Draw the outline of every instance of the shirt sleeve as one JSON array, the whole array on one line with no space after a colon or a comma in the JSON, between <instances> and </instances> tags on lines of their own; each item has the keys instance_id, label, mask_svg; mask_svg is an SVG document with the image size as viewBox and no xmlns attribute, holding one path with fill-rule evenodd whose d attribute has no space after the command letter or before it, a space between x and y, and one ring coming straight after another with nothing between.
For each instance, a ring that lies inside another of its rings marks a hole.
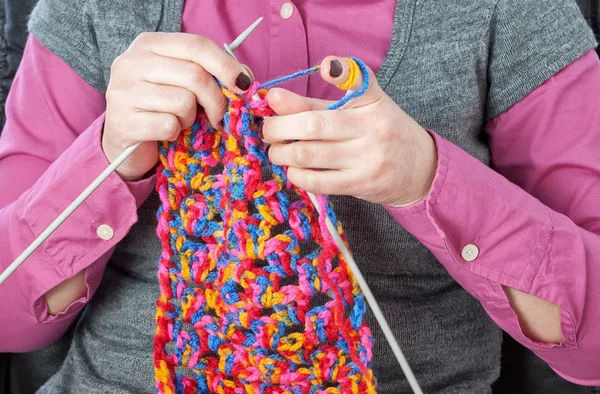
<instances>
[{"instance_id":1,"label":"shirt sleeve","mask_svg":"<svg viewBox=\"0 0 600 394\"><path fill-rule=\"evenodd\" d=\"M388 209L398 222L430 249L458 282L479 300L493 320L513 337L539 355L560 375L574 383L599 386L600 322L600 174L600 63L595 52L591 51L558 73L518 103L489 122L487 128L495 172L459 148L433 133L438 150L438 169L430 193L424 201L406 208ZM560 306L563 343L556 345L533 342L523 334L516 315L510 306L502 285L531 294Z\"/></svg>"},{"instance_id":2,"label":"shirt sleeve","mask_svg":"<svg viewBox=\"0 0 600 394\"><path fill-rule=\"evenodd\" d=\"M4 270L91 182L109 164L101 148L101 133L104 119L105 101L104 95L90 86L59 58L42 46L34 37L29 37L22 62L10 92L6 106L7 121L0 140L0 248L0 271ZM153 189L154 177L133 183L126 183L113 173L50 237L0 287L0 352L27 351L42 347L58 339L90 298L98 286L106 264L116 243L122 239L137 219L136 210ZM87 295L56 316L49 316L44 296L48 290L85 269Z\"/></svg>"}]
</instances>

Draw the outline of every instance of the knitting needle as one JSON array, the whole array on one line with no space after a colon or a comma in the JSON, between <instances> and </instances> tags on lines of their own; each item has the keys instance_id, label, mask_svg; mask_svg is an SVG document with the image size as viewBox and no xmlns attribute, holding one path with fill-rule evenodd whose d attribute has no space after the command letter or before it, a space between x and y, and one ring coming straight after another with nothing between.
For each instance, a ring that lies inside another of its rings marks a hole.
<instances>
[{"instance_id":1,"label":"knitting needle","mask_svg":"<svg viewBox=\"0 0 600 394\"><path fill-rule=\"evenodd\" d=\"M0 274L0 285L2 285L26 260L86 199L141 145L141 141L124 150L91 184L61 213L32 243ZM261 17L244 31L229 45L224 44L226 52L232 56L234 51L241 45L256 28L264 18Z\"/></svg>"},{"instance_id":2,"label":"knitting needle","mask_svg":"<svg viewBox=\"0 0 600 394\"><path fill-rule=\"evenodd\" d=\"M233 53L248 37L256 28L262 21L264 17L259 17L256 21L243 32L229 45L225 43L224 46L225 50L228 54L234 58L236 58Z\"/></svg>"},{"instance_id":3,"label":"knitting needle","mask_svg":"<svg viewBox=\"0 0 600 394\"><path fill-rule=\"evenodd\" d=\"M232 57L237 60L237 59L233 52L238 48L241 44L250 34L262 21L264 17L261 17L258 19L230 44L224 44L224 48L227 53ZM256 91L252 96L253 101L259 101L260 97Z\"/></svg>"},{"instance_id":4,"label":"knitting needle","mask_svg":"<svg viewBox=\"0 0 600 394\"><path fill-rule=\"evenodd\" d=\"M355 261L330 219L325 213L327 228L357 281L361 290L394 354L414 394L423 394L418 382L407 361L388 324L386 319L378 305L378 304ZM308 195L319 215L322 215L319 209L319 205L316 196L308 191Z\"/></svg>"},{"instance_id":5,"label":"knitting needle","mask_svg":"<svg viewBox=\"0 0 600 394\"><path fill-rule=\"evenodd\" d=\"M319 215L325 215L327 229L347 263L359 286L394 354L414 394L421 394L423 393L414 374L392 332L378 304L353 257L340 236L326 212L324 213L320 212L319 204L317 198L314 193L306 192ZM347 90L346 95L352 94L352 90Z\"/></svg>"}]
</instances>

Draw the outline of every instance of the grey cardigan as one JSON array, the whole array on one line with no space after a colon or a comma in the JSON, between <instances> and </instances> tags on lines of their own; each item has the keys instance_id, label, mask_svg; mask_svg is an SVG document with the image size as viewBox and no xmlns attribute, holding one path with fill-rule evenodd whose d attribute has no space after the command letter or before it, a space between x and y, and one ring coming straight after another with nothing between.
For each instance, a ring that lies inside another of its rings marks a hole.
<instances>
[{"instance_id":1,"label":"grey cardigan","mask_svg":"<svg viewBox=\"0 0 600 394\"><path fill-rule=\"evenodd\" d=\"M397 0L393 37L388 54L377 76L381 85L395 101L424 127L433 130L488 165L491 153L482 132L486 121L508 109L558 71L596 45L593 36L573 0ZM382 207L346 197L334 197L334 204L362 270L380 304L426 393L487 393L499 374L501 331L487 316L478 301L458 286L428 250L396 223ZM117 248L106 270L103 282L74 327L72 335L56 345L59 366L39 392L136 393L153 391L152 347L154 304L157 295L156 264L160 249L155 236L157 199L153 194L139 210L140 220ZM32 15L29 30L48 48L60 57L94 88L104 92L109 80L111 63L139 33L146 31L180 31L183 0L42 0ZM374 368L379 394L410 392L377 325L369 314L368 318L375 335Z\"/></svg>"}]
</instances>

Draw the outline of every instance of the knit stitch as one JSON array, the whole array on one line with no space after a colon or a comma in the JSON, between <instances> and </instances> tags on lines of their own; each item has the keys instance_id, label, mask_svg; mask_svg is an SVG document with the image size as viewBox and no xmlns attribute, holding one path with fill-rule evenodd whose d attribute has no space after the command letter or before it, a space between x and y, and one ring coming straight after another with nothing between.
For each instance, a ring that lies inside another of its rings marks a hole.
<instances>
[{"instance_id":1,"label":"knit stitch","mask_svg":"<svg viewBox=\"0 0 600 394\"><path fill-rule=\"evenodd\" d=\"M265 145L260 139L263 117L276 115L266 102L267 88L290 79L310 74L319 68L315 67L259 86L255 84L245 96L238 96L223 87L228 103L223 130L212 128L203 111L198 111L196 122L175 141L161 143L157 187L162 203L157 232L163 247L159 267L160 297L157 304L154 356L157 392L164 393L375 393L371 367L372 335L363 319L366 308L360 289L328 232L323 215L319 216L306 193L287 181L285 168L269 163ZM348 59L355 79L361 70L365 78L364 88L329 107L338 108L367 89L369 82L364 63ZM325 197L319 195L320 212L326 212L342 235L342 228Z\"/></svg>"}]
</instances>

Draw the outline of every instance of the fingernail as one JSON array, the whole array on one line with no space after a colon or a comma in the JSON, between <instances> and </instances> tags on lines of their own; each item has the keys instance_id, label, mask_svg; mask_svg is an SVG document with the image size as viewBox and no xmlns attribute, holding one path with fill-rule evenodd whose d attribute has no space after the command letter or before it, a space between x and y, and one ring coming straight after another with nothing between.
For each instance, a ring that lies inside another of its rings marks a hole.
<instances>
[{"instance_id":1,"label":"fingernail","mask_svg":"<svg viewBox=\"0 0 600 394\"><path fill-rule=\"evenodd\" d=\"M242 72L243 73L240 73L236 79L235 84L238 88L244 91L248 90L251 85L252 81L251 81L250 77Z\"/></svg>"},{"instance_id":2,"label":"fingernail","mask_svg":"<svg viewBox=\"0 0 600 394\"><path fill-rule=\"evenodd\" d=\"M343 71L343 67L341 63L337 60L332 60L330 64L330 76L334 78L340 77Z\"/></svg>"}]
</instances>

